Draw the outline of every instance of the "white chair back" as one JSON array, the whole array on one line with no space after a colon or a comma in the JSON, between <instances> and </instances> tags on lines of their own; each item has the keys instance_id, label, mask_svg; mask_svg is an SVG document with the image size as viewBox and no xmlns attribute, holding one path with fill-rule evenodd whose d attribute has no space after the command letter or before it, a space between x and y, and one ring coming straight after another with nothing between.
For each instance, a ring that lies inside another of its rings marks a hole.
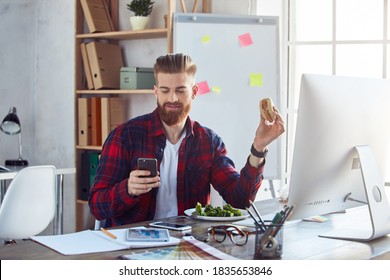
<instances>
[{"instance_id":1,"label":"white chair back","mask_svg":"<svg viewBox=\"0 0 390 280\"><path fill-rule=\"evenodd\" d=\"M55 167L50 165L44 166L33 166L24 168L18 172L9 185L0 208L0 238L9 239L24 239L38 234L45 230L55 216L55 181L56 177Z\"/></svg>"},{"instance_id":2,"label":"white chair back","mask_svg":"<svg viewBox=\"0 0 390 280\"><path fill-rule=\"evenodd\" d=\"M101 227L104 227L105 223L105 220L96 220L95 218L94 230L100 230Z\"/></svg>"}]
</instances>

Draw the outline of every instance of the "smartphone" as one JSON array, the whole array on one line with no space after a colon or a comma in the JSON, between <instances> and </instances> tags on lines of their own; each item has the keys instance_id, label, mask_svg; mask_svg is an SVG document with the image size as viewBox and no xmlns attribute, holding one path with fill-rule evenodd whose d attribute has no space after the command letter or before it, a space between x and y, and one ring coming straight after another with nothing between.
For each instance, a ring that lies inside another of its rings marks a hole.
<instances>
[{"instance_id":1,"label":"smartphone","mask_svg":"<svg viewBox=\"0 0 390 280\"><path fill-rule=\"evenodd\" d=\"M150 223L150 226L162 228L179 231L182 231L191 230L191 226L184 224L173 223L160 221L161 222L156 222Z\"/></svg>"},{"instance_id":2,"label":"smartphone","mask_svg":"<svg viewBox=\"0 0 390 280\"><path fill-rule=\"evenodd\" d=\"M153 177L157 176L157 159L155 158L138 158L137 165L138 163L138 169L141 170L148 170L152 173L148 176L145 177Z\"/></svg>"},{"instance_id":3,"label":"smartphone","mask_svg":"<svg viewBox=\"0 0 390 280\"><path fill-rule=\"evenodd\" d=\"M126 239L127 241L136 242L143 242L147 241L156 242L168 242L170 238L169 230L165 229L156 229L134 228L128 228L126 234Z\"/></svg>"}]
</instances>

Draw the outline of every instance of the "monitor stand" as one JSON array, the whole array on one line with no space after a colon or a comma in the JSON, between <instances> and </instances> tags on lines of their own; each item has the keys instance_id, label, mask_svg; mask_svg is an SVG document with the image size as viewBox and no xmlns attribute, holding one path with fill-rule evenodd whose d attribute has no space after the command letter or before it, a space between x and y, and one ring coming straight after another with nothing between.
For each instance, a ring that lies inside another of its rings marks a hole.
<instances>
[{"instance_id":1,"label":"monitor stand","mask_svg":"<svg viewBox=\"0 0 390 280\"><path fill-rule=\"evenodd\" d=\"M370 224L366 226L360 223L358 228L345 229L335 230L319 235L321 237L359 241L369 241L381 237L390 233L390 209L385 192L383 179L380 175L378 166L374 154L369 146L356 146L356 147L360 162L360 168L362 173L362 177L367 198L367 203L368 207Z\"/></svg>"}]
</instances>

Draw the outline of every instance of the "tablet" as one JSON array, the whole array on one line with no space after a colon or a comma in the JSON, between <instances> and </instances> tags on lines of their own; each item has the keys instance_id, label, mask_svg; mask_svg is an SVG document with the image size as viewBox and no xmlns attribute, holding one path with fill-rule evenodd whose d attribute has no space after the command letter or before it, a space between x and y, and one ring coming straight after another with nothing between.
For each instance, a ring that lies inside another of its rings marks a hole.
<instances>
[{"instance_id":1,"label":"tablet","mask_svg":"<svg viewBox=\"0 0 390 280\"><path fill-rule=\"evenodd\" d=\"M170 238L169 231L166 229L156 229L134 228L128 228L126 232L126 239L127 241L136 242L143 242L147 241L156 242L168 242Z\"/></svg>"}]
</instances>

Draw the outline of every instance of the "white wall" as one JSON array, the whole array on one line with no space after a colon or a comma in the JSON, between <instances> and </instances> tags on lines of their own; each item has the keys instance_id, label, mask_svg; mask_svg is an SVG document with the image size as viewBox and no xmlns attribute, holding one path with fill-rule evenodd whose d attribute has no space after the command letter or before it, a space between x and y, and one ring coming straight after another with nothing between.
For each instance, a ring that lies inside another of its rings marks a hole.
<instances>
[{"instance_id":1,"label":"white wall","mask_svg":"<svg viewBox=\"0 0 390 280\"><path fill-rule=\"evenodd\" d=\"M0 5L0 78L0 119L2 120L11 106L16 106L22 127L23 145L23 157L29 160L30 164L53 164L58 167L74 167L74 100L73 96L74 82L74 0L63 1L49 0L1 0ZM74 176L67 175L65 179L65 200L64 228L66 232L74 231ZM4 160L18 157L17 136L10 136L0 133L0 164L4 165Z\"/></svg>"},{"instance_id":2,"label":"white wall","mask_svg":"<svg viewBox=\"0 0 390 280\"><path fill-rule=\"evenodd\" d=\"M0 119L2 120L12 105L17 108L23 131L23 156L33 164L53 164L58 167L74 167L74 141L74 0L0 0L0 70ZM131 41L124 43L126 60L128 65L151 67L156 57L166 52L166 41L162 39ZM212 7L214 13L237 14L256 14L258 8L277 13L278 9L273 0L214 0ZM67 175L65 179L64 219L64 232L70 232L75 230L74 177ZM9 136L0 132L0 165L4 164L5 159L18 158L17 136ZM142 97L129 96L129 117L151 111L155 106L154 96ZM166 1L157 0L150 27L163 27L163 11L166 11ZM120 0L121 30L130 29L127 17L131 14L126 8L127 0ZM189 8L194 1L186 1ZM176 7L180 9L179 0Z\"/></svg>"},{"instance_id":3,"label":"white wall","mask_svg":"<svg viewBox=\"0 0 390 280\"><path fill-rule=\"evenodd\" d=\"M23 133L24 149L24 156L29 159L30 153L31 140L30 140L34 124L31 120L33 117L34 111L33 102L34 98L33 91L34 79L33 74L35 55L35 41L36 37L35 26L36 9L35 8L35 1L16 1L9 0L0 2L0 37L1 35L0 46L0 116L1 122L11 106L16 106L21 123ZM0 164L4 164L4 159L16 159L18 156L18 136L8 136L0 131Z\"/></svg>"},{"instance_id":4,"label":"white wall","mask_svg":"<svg viewBox=\"0 0 390 280\"><path fill-rule=\"evenodd\" d=\"M35 125L33 149L31 157L37 164L51 163L60 168L74 167L75 163L74 136L74 19L74 0L63 1L51 0L37 0L36 49L34 67L34 100L35 108L34 113ZM75 188L74 184L75 176L66 174L64 189L64 232L73 232L75 227Z\"/></svg>"}]
</instances>

